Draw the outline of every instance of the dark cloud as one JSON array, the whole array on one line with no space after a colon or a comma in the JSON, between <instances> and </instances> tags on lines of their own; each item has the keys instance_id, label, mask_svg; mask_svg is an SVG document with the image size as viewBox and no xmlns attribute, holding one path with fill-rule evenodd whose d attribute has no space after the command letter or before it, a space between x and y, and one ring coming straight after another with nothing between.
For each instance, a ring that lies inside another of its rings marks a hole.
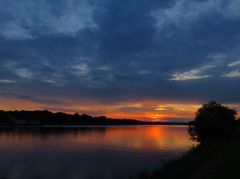
<instances>
[{"instance_id":1,"label":"dark cloud","mask_svg":"<svg viewBox=\"0 0 240 179\"><path fill-rule=\"evenodd\" d=\"M51 101L43 101L39 100L48 96L60 99L57 103L64 99L86 101L95 101L105 103L115 103L119 101L125 101L151 99L182 100L190 100L201 101L214 99L226 102L240 102L240 97L239 93L240 87L239 61L240 57L239 49L240 45L240 4L235 0L225 1L216 0L204 1L188 1L184 0L168 1L147 0L133 1L126 0L120 1L107 0L101 1L94 0L74 1L58 1L50 2L43 0L36 2L32 0L25 0L18 3L11 0L0 0L0 75L1 93L3 97L6 92L11 91L10 95L32 101L51 103Z\"/></svg>"}]
</instances>

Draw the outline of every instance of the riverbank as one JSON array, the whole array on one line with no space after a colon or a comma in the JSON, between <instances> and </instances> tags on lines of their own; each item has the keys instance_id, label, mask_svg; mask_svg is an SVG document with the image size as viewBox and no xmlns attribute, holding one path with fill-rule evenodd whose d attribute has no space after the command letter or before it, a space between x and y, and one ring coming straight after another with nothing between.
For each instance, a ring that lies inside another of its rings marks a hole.
<instances>
[{"instance_id":1,"label":"riverbank","mask_svg":"<svg viewBox=\"0 0 240 179\"><path fill-rule=\"evenodd\" d=\"M179 159L177 159L168 163L160 170L149 173L140 172L136 178L137 179L154 179L158 178L165 179L185 179L189 178L194 179L227 179L225 178L231 179L240 178L240 173L239 169L240 157L239 153L240 151L240 137L239 137L233 141L229 142L217 142L199 145L199 146L194 148L190 151L186 155Z\"/></svg>"},{"instance_id":2,"label":"riverbank","mask_svg":"<svg viewBox=\"0 0 240 179\"><path fill-rule=\"evenodd\" d=\"M111 118L104 116L93 116L85 114L81 114L75 113L76 114L71 114L60 112L53 112L45 110L25 111L24 110L20 111L0 111L0 127L56 127L63 127L70 126L68 127L77 126L100 126L109 125L113 126L120 125L188 125L188 122L170 122L164 121L166 122L154 121L145 121L133 119L119 119Z\"/></svg>"}]
</instances>

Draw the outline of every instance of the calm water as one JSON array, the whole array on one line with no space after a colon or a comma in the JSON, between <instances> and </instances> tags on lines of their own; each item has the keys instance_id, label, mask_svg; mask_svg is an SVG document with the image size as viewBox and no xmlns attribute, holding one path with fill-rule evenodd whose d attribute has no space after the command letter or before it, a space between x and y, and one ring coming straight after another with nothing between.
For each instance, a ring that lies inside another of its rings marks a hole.
<instances>
[{"instance_id":1,"label":"calm water","mask_svg":"<svg viewBox=\"0 0 240 179\"><path fill-rule=\"evenodd\" d=\"M181 156L185 152L190 149L193 143L189 139L186 126L123 126L115 127L93 127L71 128L35 128L8 130L0 129L0 175L5 176L10 179L42 179L47 178L52 179L56 178L63 179L104 179L125 178L134 175L142 169L147 170L152 170L160 167L168 160Z\"/></svg>"}]
</instances>

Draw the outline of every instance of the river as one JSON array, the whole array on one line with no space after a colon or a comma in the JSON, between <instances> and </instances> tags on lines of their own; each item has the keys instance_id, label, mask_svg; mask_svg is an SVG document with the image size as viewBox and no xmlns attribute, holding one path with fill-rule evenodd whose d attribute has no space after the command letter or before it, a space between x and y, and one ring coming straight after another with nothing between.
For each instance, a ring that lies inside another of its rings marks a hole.
<instances>
[{"instance_id":1,"label":"river","mask_svg":"<svg viewBox=\"0 0 240 179\"><path fill-rule=\"evenodd\" d=\"M153 170L161 167L166 162L181 156L188 151L193 144L187 132L187 126L163 126L113 126L91 127L51 127L39 128L33 127L9 129L0 129L0 176L12 179L67 179L105 179L126 178L133 176L141 170Z\"/></svg>"}]
</instances>

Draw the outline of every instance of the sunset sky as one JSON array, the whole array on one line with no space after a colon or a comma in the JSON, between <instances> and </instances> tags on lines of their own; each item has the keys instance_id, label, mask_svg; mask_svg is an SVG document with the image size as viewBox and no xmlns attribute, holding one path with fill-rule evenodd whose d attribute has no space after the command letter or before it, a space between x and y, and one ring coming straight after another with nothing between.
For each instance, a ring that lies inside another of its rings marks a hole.
<instances>
[{"instance_id":1,"label":"sunset sky","mask_svg":"<svg viewBox=\"0 0 240 179\"><path fill-rule=\"evenodd\" d=\"M188 121L192 119L196 110L204 103L213 100L223 103L240 111L240 0L234 0L96 0L0 0L0 109L4 110L23 109L45 109L56 111L86 113L92 115L104 115L115 118L131 118L147 120L178 121Z\"/></svg>"}]
</instances>

